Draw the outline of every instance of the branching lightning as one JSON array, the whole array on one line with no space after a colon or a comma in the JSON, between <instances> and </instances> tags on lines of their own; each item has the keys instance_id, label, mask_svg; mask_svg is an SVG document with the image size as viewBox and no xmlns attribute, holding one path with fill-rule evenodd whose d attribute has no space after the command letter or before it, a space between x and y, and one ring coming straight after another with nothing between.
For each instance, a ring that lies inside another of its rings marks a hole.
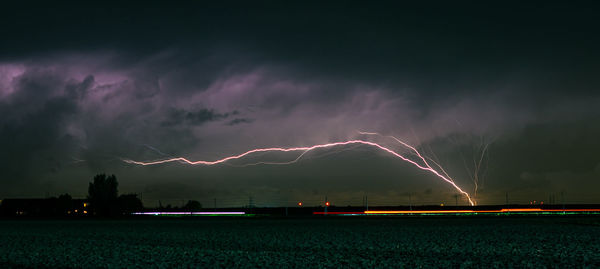
<instances>
[{"instance_id":1,"label":"branching lightning","mask_svg":"<svg viewBox=\"0 0 600 269\"><path fill-rule=\"evenodd\" d=\"M152 146L147 144L143 144L143 146L161 155L166 157L170 157L172 155L167 154Z\"/></svg>"},{"instance_id":2,"label":"branching lightning","mask_svg":"<svg viewBox=\"0 0 600 269\"><path fill-rule=\"evenodd\" d=\"M374 147L390 154L393 156L411 164L424 171L428 171L449 184L466 197L471 205L475 205L469 194L461 189L451 178L446 175L444 175L431 167L423 156L413 147L396 138L395 139L404 146L410 149L423 161L424 165L410 159L388 148L377 143L363 140L351 140L340 142L336 142L323 144L319 144L308 147L296 147L284 148L280 147L262 148L253 149L237 155L230 156L220 159L212 161L207 161L203 160L193 161L183 157L170 158L161 160L145 162L141 161L136 161L128 159L121 159L127 163L146 166L175 162L179 162L191 165L215 165L225 163L229 161L243 158L254 153L265 152L284 152L303 151L296 159L286 163L272 163L275 164L284 164L296 162L305 154L310 151L318 149L329 148L350 145L365 145ZM369 134L374 135L377 133L372 133L360 132L363 134ZM264 164L269 164L268 162L264 162Z\"/></svg>"},{"instance_id":3,"label":"branching lightning","mask_svg":"<svg viewBox=\"0 0 600 269\"><path fill-rule=\"evenodd\" d=\"M309 151L307 150L305 151L304 151L300 154L294 159L289 161L281 162L271 162L263 161L252 163L248 163L240 165L229 164L230 166L237 167L245 167L259 165L287 165L291 164L296 163L302 159L310 159L305 157L304 157ZM361 144L350 147L343 149L337 151L324 153L317 156L312 156L312 158L320 158L329 155L338 153L344 151L346 151L354 149L359 146Z\"/></svg>"},{"instance_id":4,"label":"branching lightning","mask_svg":"<svg viewBox=\"0 0 600 269\"><path fill-rule=\"evenodd\" d=\"M284 162L271 162L263 161L259 162L251 163L240 165L233 165L231 166L239 167L243 167L259 165L285 165L292 164L298 162L307 152L308 154L308 150L306 150L304 151L294 159L290 161Z\"/></svg>"},{"instance_id":5,"label":"branching lightning","mask_svg":"<svg viewBox=\"0 0 600 269\"><path fill-rule=\"evenodd\" d=\"M380 136L390 138L394 140L403 146L409 149L415 155L420 159L421 159L425 166L427 168L431 171L437 171L429 164L428 160L438 168L448 181L454 183L454 181L454 180L446 171L440 163L432 158L422 155L415 147L410 145L394 136L385 136L379 133L371 132L366 132L358 131L359 134ZM474 206L474 203L468 194L467 194L460 189L455 187L462 194L468 199L470 204ZM452 186L456 186L455 184Z\"/></svg>"}]
</instances>

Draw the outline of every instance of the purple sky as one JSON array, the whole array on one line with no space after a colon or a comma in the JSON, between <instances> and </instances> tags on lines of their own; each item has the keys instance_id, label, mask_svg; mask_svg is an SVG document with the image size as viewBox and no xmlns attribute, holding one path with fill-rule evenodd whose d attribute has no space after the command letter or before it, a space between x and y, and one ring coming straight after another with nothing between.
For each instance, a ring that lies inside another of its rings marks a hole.
<instances>
[{"instance_id":1,"label":"purple sky","mask_svg":"<svg viewBox=\"0 0 600 269\"><path fill-rule=\"evenodd\" d=\"M208 167L175 164L141 167L124 163L120 159L153 160L177 155L196 160L213 160L260 147L284 147L303 146L354 139L368 139L402 150L389 139L362 136L356 131L368 131L397 136L439 161L464 189L474 195L473 160L478 160L483 145L490 144L481 167L477 198L480 203L503 203L507 191L516 202L547 200L549 196L566 193L571 202L600 202L597 191L600 186L599 123L598 65L597 38L586 38L594 31L583 17L559 28L530 21L527 16L548 21L547 15L517 11L516 22L475 16L464 21L452 15L444 15L457 28L442 30L444 23L416 24L397 19L380 9L383 20L393 20L392 27L367 17L341 30L327 18L345 18L344 13L325 11L303 27L269 9L220 27L220 31L205 29L201 21L179 14L190 26L182 26L176 15L167 16L156 33L144 32L152 14L161 11L150 8L136 15L142 21L126 29L139 31L139 36L123 37L119 27L126 24L117 13L104 18L96 13L88 25L106 38L98 38L92 33L70 36L66 20L50 27L55 36L32 47L17 33L31 26L19 25L5 34L11 40L0 56L0 170L0 197L36 197L70 192L74 197L85 197L88 183L96 173L117 174L121 193L143 193L144 203L155 206L159 200L177 205L183 200L196 199L209 206L215 197L225 206L244 206L252 195L258 205L273 206L298 203L317 204L326 196L342 205L360 205L365 194L376 204L407 203L409 193L416 203L453 204L456 191L447 184L377 150L365 146L318 151L290 166ZM250 157L247 162L265 159L283 161L295 158L289 154L268 154ZM267 24L258 14L273 16L280 25ZM544 34L523 37L522 28ZM438 13L417 8L426 19ZM578 14L550 6L548 12ZM237 18L235 10L219 19ZM477 21L486 31L470 26ZM347 14L359 12L351 7ZM84 24L73 29L86 29ZM324 25L322 29L308 27Z\"/></svg>"}]
</instances>

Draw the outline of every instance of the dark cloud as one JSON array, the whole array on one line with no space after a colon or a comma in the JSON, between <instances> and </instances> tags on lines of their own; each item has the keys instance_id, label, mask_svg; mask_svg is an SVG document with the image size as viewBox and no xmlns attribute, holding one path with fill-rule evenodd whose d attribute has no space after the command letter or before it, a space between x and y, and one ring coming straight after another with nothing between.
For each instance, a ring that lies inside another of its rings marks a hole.
<instances>
[{"instance_id":1,"label":"dark cloud","mask_svg":"<svg viewBox=\"0 0 600 269\"><path fill-rule=\"evenodd\" d=\"M33 69L19 75L11 81L14 93L0 102L0 109L2 116L0 120L0 171L2 171L2 180L0 184L9 193L19 187L27 186L32 183L39 183L43 174L50 172L54 173L59 171L69 161L69 154L75 154L78 140L65 131L70 118L79 112L78 96L73 94L74 90L83 95L91 83L89 79L79 82L66 80L61 74L48 70Z\"/></svg>"},{"instance_id":2,"label":"dark cloud","mask_svg":"<svg viewBox=\"0 0 600 269\"><path fill-rule=\"evenodd\" d=\"M234 125L246 123L251 123L255 120L252 119L244 118L236 118L226 123L229 125Z\"/></svg>"},{"instance_id":3,"label":"dark cloud","mask_svg":"<svg viewBox=\"0 0 600 269\"><path fill-rule=\"evenodd\" d=\"M597 8L551 1L543 3L502 3L492 7L482 3L382 4L375 5L326 3L318 6L258 3L235 5L185 3L175 6L153 3L90 8L71 4L33 7L10 3L0 13L3 40L0 44L0 170L0 195L33 193L42 188L59 192L79 190L94 173L116 173L128 191L151 190L153 199L183 193L187 196L243 196L268 192L279 204L302 196L361 197L365 191L385 197L415 193L414 198L437 203L454 195L453 189L373 150L361 147L309 154L293 166L219 167L185 167L175 164L153 167L134 167L124 164L120 158L157 159L173 156L212 160L258 147L309 145L360 137L357 130L374 131L399 136L439 159L462 187L473 193L474 186L465 167L475 155L482 137L491 141L487 174L478 198L485 202L504 197L504 192L522 191L524 197L559 191L580 192L598 187L597 127L600 97L598 24L594 20ZM266 155L260 157L286 161L297 155ZM385 138L367 137L397 147ZM168 188L159 187L170 179L175 183Z\"/></svg>"},{"instance_id":4,"label":"dark cloud","mask_svg":"<svg viewBox=\"0 0 600 269\"><path fill-rule=\"evenodd\" d=\"M193 111L187 111L180 109L173 108L168 114L168 119L162 122L163 126L171 127L177 125L185 124L196 125L201 125L207 122L223 120L231 116L238 115L240 112L236 111L224 113L218 113L211 109L201 109ZM238 120L240 119L235 119L231 122Z\"/></svg>"}]
</instances>

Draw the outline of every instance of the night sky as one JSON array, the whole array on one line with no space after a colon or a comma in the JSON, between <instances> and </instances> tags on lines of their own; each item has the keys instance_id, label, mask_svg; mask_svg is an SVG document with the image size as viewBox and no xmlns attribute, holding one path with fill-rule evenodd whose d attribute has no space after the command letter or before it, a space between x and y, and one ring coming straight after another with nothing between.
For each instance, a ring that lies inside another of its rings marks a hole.
<instances>
[{"instance_id":1,"label":"night sky","mask_svg":"<svg viewBox=\"0 0 600 269\"><path fill-rule=\"evenodd\" d=\"M436 177L370 146L346 146L309 152L296 164L240 166L259 161L282 162L296 159L297 153L266 153L216 166L192 166L176 163L142 166L125 163L121 159L156 160L178 155L194 160L213 160L262 147L294 147L357 139L380 143L409 156L409 152L388 138L358 134L363 131L392 135L411 144L442 165L461 187L482 204L504 203L507 192L512 202L562 200L574 203L600 203L600 24L594 3L538 2L455 3L437 2L370 5L340 2L293 5L285 1L223 4L154 2L141 5L89 6L58 4L13 6L2 4L0 19L0 197L41 197L68 192L75 197L85 197L91 178L98 173L117 174L121 193L142 193L145 204L181 204L182 200L195 199L211 207L215 197L219 206L239 206L247 204L250 195L258 206L284 206L299 202L316 205L327 197L336 205L361 205L363 194L374 204L407 204L409 194L414 204L455 204L456 190ZM475 165L488 144L480 167L477 195L472 177ZM463 196L458 203L467 204Z\"/></svg>"}]
</instances>

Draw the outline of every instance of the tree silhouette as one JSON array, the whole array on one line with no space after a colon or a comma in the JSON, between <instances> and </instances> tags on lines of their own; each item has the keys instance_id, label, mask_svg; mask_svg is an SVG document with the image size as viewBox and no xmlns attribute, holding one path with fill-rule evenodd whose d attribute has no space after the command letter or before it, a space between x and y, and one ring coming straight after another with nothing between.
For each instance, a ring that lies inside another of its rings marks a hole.
<instances>
[{"instance_id":1,"label":"tree silhouette","mask_svg":"<svg viewBox=\"0 0 600 269\"><path fill-rule=\"evenodd\" d=\"M113 216L118 214L118 184L115 174L107 177L106 174L99 174L94 177L93 182L89 183L88 192L88 199L90 202L90 206L96 216Z\"/></svg>"},{"instance_id":2,"label":"tree silhouette","mask_svg":"<svg viewBox=\"0 0 600 269\"><path fill-rule=\"evenodd\" d=\"M56 207L58 212L56 213L59 215L67 215L67 212L73 210L73 206L72 197L68 194L67 193L60 195L57 199L57 203Z\"/></svg>"},{"instance_id":3,"label":"tree silhouette","mask_svg":"<svg viewBox=\"0 0 600 269\"><path fill-rule=\"evenodd\" d=\"M121 213L127 213L138 212L142 210L143 210L143 206L142 201L138 198L136 194L123 194L118 197L118 199L119 209Z\"/></svg>"},{"instance_id":4,"label":"tree silhouette","mask_svg":"<svg viewBox=\"0 0 600 269\"><path fill-rule=\"evenodd\" d=\"M189 200L183 208L183 209L191 211L197 211L201 210L202 206L200 202L193 200Z\"/></svg>"}]
</instances>

